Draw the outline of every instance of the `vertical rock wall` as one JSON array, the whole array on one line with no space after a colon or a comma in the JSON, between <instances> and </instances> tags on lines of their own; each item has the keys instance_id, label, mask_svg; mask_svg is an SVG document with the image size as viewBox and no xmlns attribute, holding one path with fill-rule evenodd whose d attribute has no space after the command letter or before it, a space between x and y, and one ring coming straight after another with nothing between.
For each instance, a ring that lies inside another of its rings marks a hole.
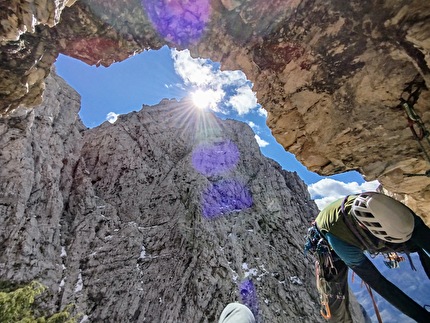
<instances>
[{"instance_id":1,"label":"vertical rock wall","mask_svg":"<svg viewBox=\"0 0 430 323\"><path fill-rule=\"evenodd\" d=\"M261 319L283 321L317 320L310 296L313 275L302 255L302 237L305 229L306 217L316 211L302 182L295 175L282 171L279 166L261 155L250 128L246 125L231 121L222 122L209 113L200 115L184 102L166 101L155 107L144 107L142 111L122 117L113 125L106 123L100 127L87 131L82 152L96 195L107 204L98 206L107 212L100 222L99 239L111 247L104 253L91 248L79 258L89 257L90 252L97 252L94 259L104 259L108 270L121 264L121 272L114 284L125 291L126 304L134 304L127 311L128 318L136 318L140 321L193 322L214 322L225 304L238 299L238 284L247 277L254 280L257 289ZM107 305L98 308L100 317L115 319L110 315L123 312L111 296L113 292L102 279L99 285L88 287L87 295L103 290L100 301ZM89 259L82 271L84 281L100 274L99 262ZM117 249L118 244L123 244L128 253L115 256L109 253ZM231 160L228 156L236 156L238 160ZM126 236L129 244L124 245Z\"/></svg>"},{"instance_id":2,"label":"vertical rock wall","mask_svg":"<svg viewBox=\"0 0 430 323\"><path fill-rule=\"evenodd\" d=\"M46 92L44 104L35 110L20 108L13 115L0 120L0 254L0 274L2 280L26 281L37 278L42 278L52 284L60 282L62 269L61 264L61 247L63 237L61 235L62 213L66 206L71 188L74 166L78 160L82 142L81 132L84 128L77 115L80 107L80 97L60 78L48 78L48 85L50 90Z\"/></svg>"},{"instance_id":3,"label":"vertical rock wall","mask_svg":"<svg viewBox=\"0 0 430 323\"><path fill-rule=\"evenodd\" d=\"M49 287L48 307L55 311L70 303L76 304L76 311L92 322L215 322L227 303L240 300L239 285L249 280L255 285L256 297L252 306L260 322L321 322L314 282L313 263L302 256L303 239L309 219L318 211L304 184L295 173L286 172L275 162L261 155L252 130L245 124L230 120L221 121L211 114L194 111L188 102L163 101L159 105L120 117L115 124L105 123L97 128L85 130L78 117L79 96L58 77L48 77L44 103L33 110L17 109L12 116L1 119L0 194L0 276L2 280L21 282L37 279Z\"/></svg>"}]
</instances>

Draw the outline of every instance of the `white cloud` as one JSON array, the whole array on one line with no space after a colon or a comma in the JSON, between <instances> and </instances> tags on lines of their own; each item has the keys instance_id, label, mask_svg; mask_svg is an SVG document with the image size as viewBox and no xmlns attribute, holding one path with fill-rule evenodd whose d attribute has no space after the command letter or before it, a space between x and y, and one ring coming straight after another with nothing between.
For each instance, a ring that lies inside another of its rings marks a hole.
<instances>
[{"instance_id":1,"label":"white cloud","mask_svg":"<svg viewBox=\"0 0 430 323\"><path fill-rule=\"evenodd\" d=\"M184 79L185 84L192 85L197 85L204 86L209 84L214 81L215 75L210 64L209 65L208 61L200 58L193 59L190 55L189 50L180 51L172 50L175 72Z\"/></svg>"},{"instance_id":2,"label":"white cloud","mask_svg":"<svg viewBox=\"0 0 430 323\"><path fill-rule=\"evenodd\" d=\"M266 141L262 139L261 139L256 133L255 138L257 142L260 147L265 147L270 144Z\"/></svg>"},{"instance_id":3,"label":"white cloud","mask_svg":"<svg viewBox=\"0 0 430 323\"><path fill-rule=\"evenodd\" d=\"M246 114L258 107L255 93L251 89L252 84L246 79L246 75L240 71L222 71L213 67L211 61L200 58L191 58L189 50L179 51L172 49L171 53L174 65L175 72L181 77L187 86L205 91L211 90L217 93L221 99L219 102L216 102L218 112L229 113L220 108L221 101L223 101L240 115ZM228 97L229 93L226 92L226 88L235 89L236 93Z\"/></svg>"},{"instance_id":4,"label":"white cloud","mask_svg":"<svg viewBox=\"0 0 430 323\"><path fill-rule=\"evenodd\" d=\"M254 122L250 121L248 121L248 125L253 129L259 128L258 127Z\"/></svg>"},{"instance_id":5,"label":"white cloud","mask_svg":"<svg viewBox=\"0 0 430 323\"><path fill-rule=\"evenodd\" d=\"M251 88L248 86L243 86L239 88L238 88L236 94L230 97L228 104L235 110L236 110L239 115L243 115L248 113L257 106L257 100L254 92L252 92Z\"/></svg>"},{"instance_id":6,"label":"white cloud","mask_svg":"<svg viewBox=\"0 0 430 323\"><path fill-rule=\"evenodd\" d=\"M358 193L366 191L374 191L379 185L378 181L365 182L361 184L354 182L346 183L327 178L326 178L310 185L309 184L308 190L312 197L315 201L320 210L332 202L347 195L352 194Z\"/></svg>"},{"instance_id":7,"label":"white cloud","mask_svg":"<svg viewBox=\"0 0 430 323\"><path fill-rule=\"evenodd\" d=\"M264 108L260 107L259 108L257 111L260 116L267 117L267 112Z\"/></svg>"},{"instance_id":8,"label":"white cloud","mask_svg":"<svg viewBox=\"0 0 430 323\"><path fill-rule=\"evenodd\" d=\"M118 117L120 115L113 112L109 112L106 117L106 120L110 122L111 123L117 122L116 121Z\"/></svg>"}]
</instances>

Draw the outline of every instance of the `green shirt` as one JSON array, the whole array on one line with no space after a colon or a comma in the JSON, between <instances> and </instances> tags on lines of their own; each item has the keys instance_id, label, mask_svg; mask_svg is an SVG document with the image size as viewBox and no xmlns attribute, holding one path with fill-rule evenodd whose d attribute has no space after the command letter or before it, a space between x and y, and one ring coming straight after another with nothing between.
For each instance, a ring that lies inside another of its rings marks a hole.
<instances>
[{"instance_id":1,"label":"green shirt","mask_svg":"<svg viewBox=\"0 0 430 323\"><path fill-rule=\"evenodd\" d=\"M341 211L341 206L344 198L342 198L333 202L327 206L320 212L315 220L318 228L324 233L329 232L339 238L346 242L356 246L364 250L365 248L355 236L348 227L344 220L344 217ZM345 211L347 215L352 218L353 216L349 213L354 200L358 195L352 195L347 198L345 205Z\"/></svg>"},{"instance_id":2,"label":"green shirt","mask_svg":"<svg viewBox=\"0 0 430 323\"><path fill-rule=\"evenodd\" d=\"M395 251L404 252L404 244L391 244L374 236L367 230L361 227L358 222L352 214L351 210L354 200L359 195L352 195L347 197L344 206L345 213L348 218L350 223L354 224L355 231L359 238L353 233L346 223L344 215L342 213L341 209L344 198L335 201L323 209L318 215L315 221L319 229L323 234L329 232L340 239L361 249L369 251L371 253L388 252Z\"/></svg>"}]
</instances>

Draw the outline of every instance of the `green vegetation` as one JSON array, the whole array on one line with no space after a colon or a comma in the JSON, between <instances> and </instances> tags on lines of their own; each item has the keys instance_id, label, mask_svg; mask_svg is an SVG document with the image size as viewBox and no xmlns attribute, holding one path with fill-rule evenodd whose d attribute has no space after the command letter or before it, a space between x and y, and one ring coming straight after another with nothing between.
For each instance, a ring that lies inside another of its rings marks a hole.
<instances>
[{"instance_id":1,"label":"green vegetation","mask_svg":"<svg viewBox=\"0 0 430 323\"><path fill-rule=\"evenodd\" d=\"M35 281L23 286L13 287L9 284L4 282L0 282L0 322L5 323L75 323L77 318L71 317L71 305L68 306L62 311L46 317L46 313L39 308L36 301L43 293L46 289L46 287Z\"/></svg>"}]
</instances>

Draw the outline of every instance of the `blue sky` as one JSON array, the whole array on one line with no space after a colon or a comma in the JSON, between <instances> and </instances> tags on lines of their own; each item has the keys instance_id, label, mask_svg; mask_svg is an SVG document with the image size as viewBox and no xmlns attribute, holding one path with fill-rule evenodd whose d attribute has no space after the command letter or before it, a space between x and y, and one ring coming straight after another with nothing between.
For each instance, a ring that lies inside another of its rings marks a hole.
<instances>
[{"instance_id":1,"label":"blue sky","mask_svg":"<svg viewBox=\"0 0 430 323\"><path fill-rule=\"evenodd\" d=\"M81 96L82 104L80 115L86 127L94 127L108 120L113 123L117 115L140 110L143 105L155 105L165 98L178 100L189 95L194 97L196 105L212 110L221 118L230 118L248 123L255 132L257 141L263 154L277 161L285 170L297 172L307 185L312 196L320 208L343 195L377 188L377 182L365 182L358 172L349 172L328 177L323 177L307 170L292 154L285 151L283 147L276 142L266 124L266 112L258 103L255 94L252 90L252 84L241 71L221 71L219 63L199 58L192 58L187 50L178 51L163 47L163 49L146 51L119 63L114 64L107 68L91 66L72 58L60 55L56 63L57 73L67 81Z\"/></svg>"}]
</instances>

